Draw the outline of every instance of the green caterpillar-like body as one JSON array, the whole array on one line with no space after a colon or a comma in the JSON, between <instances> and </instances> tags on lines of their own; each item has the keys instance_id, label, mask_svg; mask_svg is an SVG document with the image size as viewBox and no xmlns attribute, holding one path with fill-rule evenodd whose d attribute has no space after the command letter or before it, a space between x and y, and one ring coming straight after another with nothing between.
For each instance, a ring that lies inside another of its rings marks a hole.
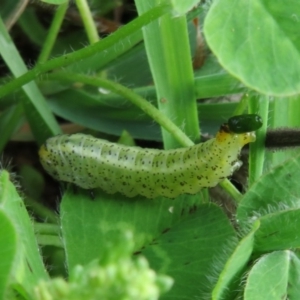
<instances>
[{"instance_id":1,"label":"green caterpillar-like body","mask_svg":"<svg viewBox=\"0 0 300 300\"><path fill-rule=\"evenodd\" d=\"M48 139L39 152L41 162L46 171L56 179L60 181L70 182L85 189L100 188L109 194L119 192L129 197L140 195L150 198L161 196L174 198L182 194L194 194L206 187L213 187L230 175L243 164L238 159L242 147L246 144L255 141L255 133L251 132L238 134L231 132L227 125L223 125L215 138L203 143L190 147L171 150L156 150L120 145L82 134L62 135Z\"/></svg>"}]
</instances>

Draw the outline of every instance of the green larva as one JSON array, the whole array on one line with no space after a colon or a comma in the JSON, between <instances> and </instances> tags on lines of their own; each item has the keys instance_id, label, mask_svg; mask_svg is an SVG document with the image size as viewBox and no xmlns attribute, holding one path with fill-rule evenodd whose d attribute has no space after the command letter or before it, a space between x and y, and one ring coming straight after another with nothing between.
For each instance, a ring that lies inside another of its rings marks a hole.
<instances>
[{"instance_id":1,"label":"green larva","mask_svg":"<svg viewBox=\"0 0 300 300\"><path fill-rule=\"evenodd\" d=\"M71 135L62 135L50 138L46 142L40 149L39 153L41 162L46 171L57 180L73 183L81 188L88 189L100 188L106 192L111 194L119 192L129 197L141 195L151 199L160 196L174 198L182 194L194 194L203 188L215 186L239 168L242 164L238 159L242 147L246 144L255 141L255 132L235 133L229 130L228 125L224 123L214 139L191 147L168 150L145 149L120 145L79 133Z\"/></svg>"}]
</instances>

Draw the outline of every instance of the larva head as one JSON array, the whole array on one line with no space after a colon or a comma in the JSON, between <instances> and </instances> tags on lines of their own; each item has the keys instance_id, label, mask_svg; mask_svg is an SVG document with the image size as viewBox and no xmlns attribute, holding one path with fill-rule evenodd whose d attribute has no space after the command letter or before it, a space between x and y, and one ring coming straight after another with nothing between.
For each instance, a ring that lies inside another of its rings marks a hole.
<instances>
[{"instance_id":1,"label":"larva head","mask_svg":"<svg viewBox=\"0 0 300 300\"><path fill-rule=\"evenodd\" d=\"M232 117L228 120L227 124L230 131L236 133L245 133L257 130L263 125L262 119L259 115L253 114L246 114L244 115L240 115Z\"/></svg>"},{"instance_id":2,"label":"larva head","mask_svg":"<svg viewBox=\"0 0 300 300\"><path fill-rule=\"evenodd\" d=\"M228 120L228 122L222 125L218 133L217 132L216 140L223 144L230 143L234 147L238 147L242 148L243 146L256 140L255 132L254 131L258 129L262 126L262 121L261 117L255 114L246 114L244 115L240 115L232 117Z\"/></svg>"},{"instance_id":3,"label":"larva head","mask_svg":"<svg viewBox=\"0 0 300 300\"><path fill-rule=\"evenodd\" d=\"M222 125L221 125L220 129L217 134L216 136L216 140L220 143L225 145L226 144L230 144L234 147L238 147L242 148L243 146L256 140L256 136L254 131L241 133L236 133L231 131L227 123L226 123Z\"/></svg>"},{"instance_id":4,"label":"larva head","mask_svg":"<svg viewBox=\"0 0 300 300\"><path fill-rule=\"evenodd\" d=\"M208 186L214 186L223 179L232 175L232 173L241 167L242 163L239 159L240 152L244 145L245 145L256 140L255 132L235 133L230 130L228 124L223 124L217 134L214 140L214 146L212 150L213 152L210 158L210 162L214 164L213 168L213 172L209 176L215 180L211 180L213 184Z\"/></svg>"}]
</instances>

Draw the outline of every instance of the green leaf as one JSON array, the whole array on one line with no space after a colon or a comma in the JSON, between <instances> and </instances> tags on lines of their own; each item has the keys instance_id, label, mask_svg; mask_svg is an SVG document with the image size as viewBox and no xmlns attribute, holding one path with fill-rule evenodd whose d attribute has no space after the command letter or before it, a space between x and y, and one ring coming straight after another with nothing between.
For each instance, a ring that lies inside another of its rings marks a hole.
<instances>
[{"instance_id":1,"label":"green leaf","mask_svg":"<svg viewBox=\"0 0 300 300\"><path fill-rule=\"evenodd\" d=\"M202 99L214 97L222 96L230 94L239 93L246 91L246 88L235 78L227 73L215 74L206 75L202 76L198 76L196 72L195 77L195 91L197 99Z\"/></svg>"},{"instance_id":2,"label":"green leaf","mask_svg":"<svg viewBox=\"0 0 300 300\"><path fill-rule=\"evenodd\" d=\"M40 279L47 279L48 277L41 258L33 230L32 223L24 204L17 192L14 186L9 180L10 176L8 172L4 171L1 171L0 176L0 200L2 211L9 217L15 228L17 234L18 246L17 263L14 264L14 269L12 274L16 282L30 294L34 287Z\"/></svg>"},{"instance_id":3,"label":"green leaf","mask_svg":"<svg viewBox=\"0 0 300 300\"><path fill-rule=\"evenodd\" d=\"M300 238L299 234L300 222L300 209L294 209L272 214L265 216L260 219L261 225L259 229L255 235L255 252L265 252L275 250L282 250L290 248L300 248Z\"/></svg>"},{"instance_id":4,"label":"green leaf","mask_svg":"<svg viewBox=\"0 0 300 300\"><path fill-rule=\"evenodd\" d=\"M103 253L105 245L107 242L106 236L108 231L117 234L120 229L125 228L133 231L135 240L135 250L138 250L155 237L159 236L163 231L169 229L175 223L195 210L202 200L201 195L189 196L183 196L174 200L159 198L150 200L142 197L128 198L119 194L109 195L97 190L95 199L92 201L88 191L82 191L79 193L73 194L69 192L65 193L61 205L60 210L62 229L62 233L66 251L67 260L67 264L70 270L77 264L84 265L97 258Z\"/></svg>"},{"instance_id":5,"label":"green leaf","mask_svg":"<svg viewBox=\"0 0 300 300\"><path fill-rule=\"evenodd\" d=\"M32 130L36 135L37 140L42 143L45 139L47 137L60 132L58 125L46 103L44 98L37 86L35 82L30 82L22 87L22 103ZM27 69L20 55L0 18L0 34L2 37L0 40L0 54L15 77L18 77L27 72Z\"/></svg>"},{"instance_id":6,"label":"green leaf","mask_svg":"<svg viewBox=\"0 0 300 300\"><path fill-rule=\"evenodd\" d=\"M0 114L0 130L1 134L0 139L0 154L10 138L11 136L20 125L23 120L22 115L22 107L19 103L18 105L14 105L4 111Z\"/></svg>"},{"instance_id":7,"label":"green leaf","mask_svg":"<svg viewBox=\"0 0 300 300\"><path fill-rule=\"evenodd\" d=\"M149 117L138 108L127 103L122 98L123 105L115 106L112 99L111 103L107 105L102 102L100 97L96 97L83 91L73 89L75 90L69 90L53 95L48 102L51 108L55 114L73 122L98 131L116 135L120 135L124 129L131 133L134 137L150 139L159 139L160 135L159 127L153 123ZM77 110L79 106L81 110ZM144 135L146 131L148 135Z\"/></svg>"},{"instance_id":8,"label":"green leaf","mask_svg":"<svg viewBox=\"0 0 300 300\"><path fill-rule=\"evenodd\" d=\"M8 217L3 210L0 210L0 226L1 230L0 241L0 255L1 259L0 266L0 299L5 299L5 292L9 282L14 261L15 256L17 252L17 237L15 229L11 221Z\"/></svg>"},{"instance_id":9,"label":"green leaf","mask_svg":"<svg viewBox=\"0 0 300 300\"><path fill-rule=\"evenodd\" d=\"M261 217L269 214L300 207L300 201L298 196L299 192L299 186L300 170L299 166L300 162L300 156L298 155L288 160L283 164L275 168L265 175L261 177L259 181L252 185L242 200L237 210L237 217L239 224L243 227Z\"/></svg>"},{"instance_id":10,"label":"green leaf","mask_svg":"<svg viewBox=\"0 0 300 300\"><path fill-rule=\"evenodd\" d=\"M230 289L230 286L236 278L237 280L248 262L253 250L254 242L254 236L259 227L260 223L256 222L253 227L253 228L239 243L235 249L233 253L226 263L226 264L213 291L212 296L212 300L217 300L224 299L226 294L228 300L228 294L231 292L237 292Z\"/></svg>"},{"instance_id":11,"label":"green leaf","mask_svg":"<svg viewBox=\"0 0 300 300\"><path fill-rule=\"evenodd\" d=\"M187 25L187 21L185 16L181 16L174 18L173 14L166 14L159 19L147 25L143 31L146 51L157 94L157 101L159 110L167 117L173 121L178 127L182 128L189 138L193 141L199 141L199 131L197 110L194 86L194 80L191 55ZM166 128L162 127L163 140L165 149L177 148L180 144ZM153 1L148 3L142 0L135 0L136 7L140 15L144 13L161 1ZM191 1L185 1L186 3Z\"/></svg>"},{"instance_id":12,"label":"green leaf","mask_svg":"<svg viewBox=\"0 0 300 300\"><path fill-rule=\"evenodd\" d=\"M206 17L204 27L204 31L208 45L217 57L225 69L251 88L268 95L285 96L296 94L300 92L300 54L299 23L300 7L298 1L295 0L289 1L288 6L285 1L277 0L224 0L220 1L214 1Z\"/></svg>"},{"instance_id":13,"label":"green leaf","mask_svg":"<svg viewBox=\"0 0 300 300\"><path fill-rule=\"evenodd\" d=\"M297 256L291 251L285 250L287 251L280 251L265 255L257 261L251 270L246 281L244 296L244 300L264 300L268 299L277 300L287 299L292 300L296 300L300 299L300 287L299 283L300 271L300 262Z\"/></svg>"},{"instance_id":14,"label":"green leaf","mask_svg":"<svg viewBox=\"0 0 300 300\"><path fill-rule=\"evenodd\" d=\"M200 0L184 0L186 1L178 0L171 0L174 10L180 15L182 15L186 13L190 10L200 2Z\"/></svg>"},{"instance_id":15,"label":"green leaf","mask_svg":"<svg viewBox=\"0 0 300 300\"><path fill-rule=\"evenodd\" d=\"M160 129L156 123L146 114L123 98L113 95L96 95L80 89L69 89L53 95L49 97L49 105L55 114L65 119L88 128L114 135L120 135L125 128L135 138L151 140L161 140L161 134ZM204 104L198 103L198 113L203 123L203 132L214 135L218 130L222 123L231 116L232 112L236 108L236 103L232 102L228 103L210 103ZM144 91L138 94L149 97L150 91L143 88ZM149 103L153 103L152 97Z\"/></svg>"},{"instance_id":16,"label":"green leaf","mask_svg":"<svg viewBox=\"0 0 300 300\"><path fill-rule=\"evenodd\" d=\"M237 242L235 233L225 214L217 206L210 204L204 204L195 209L189 216L176 224L168 231L153 240L142 252L148 259L152 268L159 272L169 275L174 279L174 287L161 299L201 299L205 295L205 299L209 299L213 288L227 260L236 246Z\"/></svg>"}]
</instances>

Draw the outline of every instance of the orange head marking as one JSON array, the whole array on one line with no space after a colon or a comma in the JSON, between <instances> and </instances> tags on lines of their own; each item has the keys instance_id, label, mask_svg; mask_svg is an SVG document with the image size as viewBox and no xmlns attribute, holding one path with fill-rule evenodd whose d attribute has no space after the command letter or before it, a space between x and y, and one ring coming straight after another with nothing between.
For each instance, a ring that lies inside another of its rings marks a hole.
<instances>
[{"instance_id":1,"label":"orange head marking","mask_svg":"<svg viewBox=\"0 0 300 300\"><path fill-rule=\"evenodd\" d=\"M220 143L224 143L229 140L234 138L239 140L240 146L242 147L247 144L255 141L256 139L256 137L255 132L238 133L234 133L230 131L228 126L225 122L225 124L222 124L219 131L217 132L216 136L216 140Z\"/></svg>"}]
</instances>

